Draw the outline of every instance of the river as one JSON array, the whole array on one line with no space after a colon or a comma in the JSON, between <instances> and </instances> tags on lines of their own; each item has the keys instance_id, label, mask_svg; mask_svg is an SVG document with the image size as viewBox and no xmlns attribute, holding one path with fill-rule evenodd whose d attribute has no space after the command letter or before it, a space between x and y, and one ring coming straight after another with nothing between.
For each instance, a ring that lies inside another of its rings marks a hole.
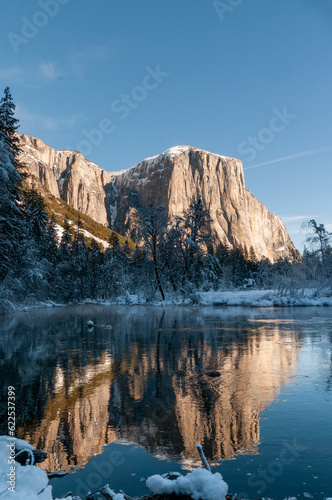
<instances>
[{"instance_id":1,"label":"river","mask_svg":"<svg viewBox=\"0 0 332 500\"><path fill-rule=\"evenodd\" d=\"M84 305L68 307L36 310L3 317L0 328L0 353L1 389L4 402L8 384L16 388L16 429L19 437L48 452L48 459L39 466L50 471L65 470L71 474L51 480L55 495L62 495L69 491L82 496L106 483L117 491L123 488L128 495L146 494L145 480L148 476L173 470L184 473L201 464L194 444L201 443L214 472L220 472L232 493L241 498L272 497L277 500L290 496L324 499L332 494L332 308L302 308L258 309L246 308L110 306ZM6 433L5 406L1 404L1 434ZM96 326L88 329L86 322L91 319Z\"/></svg>"}]
</instances>

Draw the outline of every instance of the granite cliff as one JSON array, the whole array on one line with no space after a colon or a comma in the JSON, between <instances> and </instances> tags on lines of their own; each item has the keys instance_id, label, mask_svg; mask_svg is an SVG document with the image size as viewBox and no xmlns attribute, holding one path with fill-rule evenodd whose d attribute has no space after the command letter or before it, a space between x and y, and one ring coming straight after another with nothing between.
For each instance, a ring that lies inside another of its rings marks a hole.
<instances>
[{"instance_id":1,"label":"granite cliff","mask_svg":"<svg viewBox=\"0 0 332 500\"><path fill-rule=\"evenodd\" d=\"M24 166L26 171L39 179L48 191L54 196L63 200L77 210L89 216L101 224L108 225L108 221L105 204L105 186L109 184L111 180L110 175L105 171L100 169L97 165L86 160L83 155L76 151L70 150L64 150L58 151L52 148L39 139L21 133L20 138L20 145L22 152L20 157L20 161Z\"/></svg>"},{"instance_id":2,"label":"granite cliff","mask_svg":"<svg viewBox=\"0 0 332 500\"><path fill-rule=\"evenodd\" d=\"M170 218L181 214L183 210L187 209L193 196L200 195L213 220L210 229L216 243L228 244L231 248L241 245L249 251L252 246L258 259L267 258L273 262L281 258L292 260L299 255L292 242L282 221L255 198L245 186L241 160L218 155L192 147L180 146L172 148L157 156L144 160L130 169L120 172L109 173L101 169L95 164L86 160L82 154L76 151L58 151L48 146L39 139L20 134L22 152L21 161L26 165L26 170L38 178L53 195L62 199L75 208L99 222L130 238L135 237L132 215L135 205L143 205L152 199L156 205L164 205Z\"/></svg>"}]
</instances>

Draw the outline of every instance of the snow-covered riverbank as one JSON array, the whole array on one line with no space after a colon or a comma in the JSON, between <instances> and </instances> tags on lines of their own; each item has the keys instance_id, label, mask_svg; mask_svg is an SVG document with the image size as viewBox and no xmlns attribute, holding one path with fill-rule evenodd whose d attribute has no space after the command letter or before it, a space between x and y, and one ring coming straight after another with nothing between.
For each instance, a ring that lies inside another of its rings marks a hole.
<instances>
[{"instance_id":1,"label":"snow-covered riverbank","mask_svg":"<svg viewBox=\"0 0 332 500\"><path fill-rule=\"evenodd\" d=\"M239 306L262 307L282 307L305 306L332 306L332 297L322 296L318 297L310 290L304 290L304 292L292 295L290 294L281 295L275 290L252 290L248 291L214 292L206 292L200 293L200 305L227 306Z\"/></svg>"},{"instance_id":2,"label":"snow-covered riverbank","mask_svg":"<svg viewBox=\"0 0 332 500\"><path fill-rule=\"evenodd\" d=\"M8 304L4 311L0 311L0 313L11 313L29 310L39 308L61 307L70 305L87 304L116 305L138 305L161 306L191 305L200 306L225 306L230 307L234 306L251 307L261 307L265 308L270 307L321 307L332 306L332 296L322 293L319 297L315 291L308 289L293 294L287 293L280 294L277 290L259 290L229 291L197 292L188 298L184 298L180 295L167 297L165 301L156 300L147 302L146 298L135 294L129 294L112 299L102 300L85 300L81 302L69 303L63 304L50 301L25 304Z\"/></svg>"}]
</instances>

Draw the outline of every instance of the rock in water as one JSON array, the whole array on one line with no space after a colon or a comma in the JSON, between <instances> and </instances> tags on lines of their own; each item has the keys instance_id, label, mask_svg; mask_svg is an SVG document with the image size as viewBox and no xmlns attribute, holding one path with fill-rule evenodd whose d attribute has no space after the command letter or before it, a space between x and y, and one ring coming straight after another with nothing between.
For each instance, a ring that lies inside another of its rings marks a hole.
<instances>
[{"instance_id":1,"label":"rock in water","mask_svg":"<svg viewBox=\"0 0 332 500\"><path fill-rule=\"evenodd\" d=\"M218 377L222 375L223 374L219 371L212 371L205 373L210 377Z\"/></svg>"}]
</instances>

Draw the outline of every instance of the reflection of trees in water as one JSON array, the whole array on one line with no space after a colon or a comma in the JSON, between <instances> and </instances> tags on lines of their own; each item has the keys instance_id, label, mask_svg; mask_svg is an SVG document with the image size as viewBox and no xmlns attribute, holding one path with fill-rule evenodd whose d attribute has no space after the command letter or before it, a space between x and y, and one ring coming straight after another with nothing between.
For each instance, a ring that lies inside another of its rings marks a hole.
<instances>
[{"instance_id":1,"label":"reflection of trees in water","mask_svg":"<svg viewBox=\"0 0 332 500\"><path fill-rule=\"evenodd\" d=\"M27 428L34 425L40 420L47 401L54 396L54 389L55 375L57 368L61 369L65 378L65 386L69 386L74 373L78 376L88 363L97 363L105 346L96 340L96 333L86 331L84 318L74 316L68 317L65 313L62 319L59 309L56 314L47 315L43 313L40 319L36 313L23 314L5 317L1 327L0 345L2 354L0 364L0 373L2 400L7 401L7 386L12 385L16 388L17 422L19 427ZM6 432L7 423L5 418L1 418L0 432ZM2 407L4 413L6 408Z\"/></svg>"},{"instance_id":2,"label":"reflection of trees in water","mask_svg":"<svg viewBox=\"0 0 332 500\"><path fill-rule=\"evenodd\" d=\"M196 458L195 443L201 441L210 460L217 460L244 449L252 449L259 441L259 413L276 395L295 367L299 346L285 348L285 341L296 340L294 330L283 331L277 324L270 325L251 323L247 315L209 310L141 308L88 307L59 309L40 316L36 312L6 325L6 344L7 359L2 361L4 393L8 382L17 387L21 435L29 435L35 444L51 452L47 466L51 469L85 463L92 454L100 453L104 444L122 438L141 444L151 453L186 459ZM114 324L114 329L98 328L88 332L85 325L88 318L100 324ZM213 370L221 370L221 377L212 378L206 373Z\"/></svg>"}]
</instances>

